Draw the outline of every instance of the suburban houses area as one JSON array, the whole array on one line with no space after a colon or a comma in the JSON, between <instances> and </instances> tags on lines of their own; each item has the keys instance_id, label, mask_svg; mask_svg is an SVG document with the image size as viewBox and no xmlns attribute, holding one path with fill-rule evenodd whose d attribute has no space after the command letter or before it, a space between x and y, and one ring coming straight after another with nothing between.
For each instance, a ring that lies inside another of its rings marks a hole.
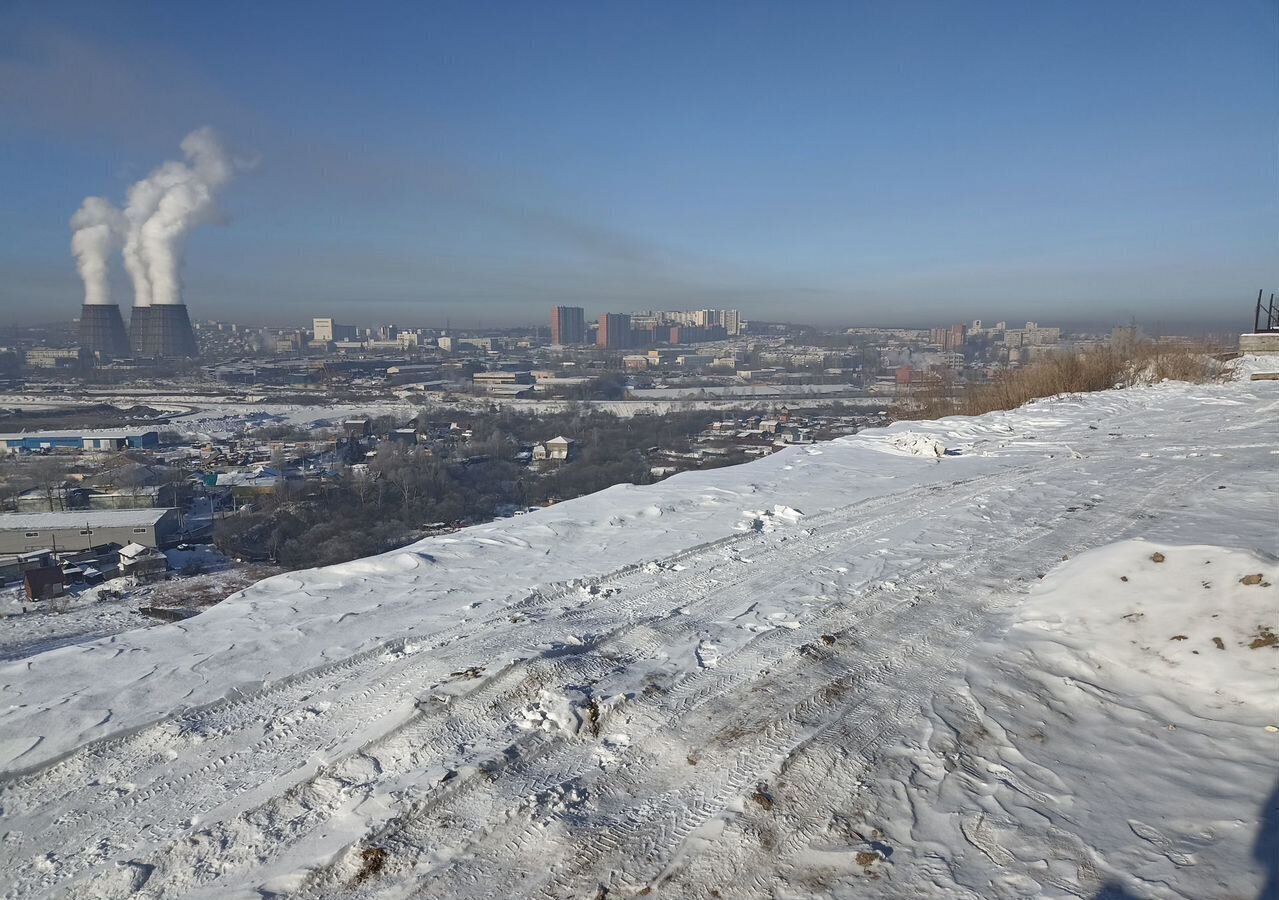
<instances>
[{"instance_id":1,"label":"suburban houses area","mask_svg":"<svg viewBox=\"0 0 1279 900\"><path fill-rule=\"evenodd\" d=\"M0 580L22 586L28 600L36 601L117 578L181 577L163 555L177 546L203 545L221 554L226 564L299 566L314 563L300 544L289 552L279 540L257 540L252 524L315 516L368 535L358 524L366 517L379 519L375 545L351 535L351 554L389 548L427 534L555 503L621 481L646 484L686 470L731 464L771 453L782 447L850 433L883 420L882 415L797 414L782 405L764 413L703 410L624 419L588 409L539 415L500 409L427 409L410 419L375 413L349 414L302 427L267 422L215 436L175 428L55 429L0 434Z\"/></svg>"}]
</instances>

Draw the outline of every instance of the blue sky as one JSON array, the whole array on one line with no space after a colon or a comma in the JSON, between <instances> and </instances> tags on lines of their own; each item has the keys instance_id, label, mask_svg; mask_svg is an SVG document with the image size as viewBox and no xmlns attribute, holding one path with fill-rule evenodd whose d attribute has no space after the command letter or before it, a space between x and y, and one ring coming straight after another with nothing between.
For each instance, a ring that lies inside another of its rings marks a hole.
<instances>
[{"instance_id":1,"label":"blue sky","mask_svg":"<svg viewBox=\"0 0 1279 900\"><path fill-rule=\"evenodd\" d=\"M959 318L1243 322L1257 288L1279 289L1279 61L1279 5L1273 0L1205 2L796 3L8 3L0 13L0 313L15 323L73 316L80 300L66 221L86 194L122 199L129 184L177 152L184 133L211 124L252 167L221 195L221 221L201 226L187 245L184 294L194 315L283 323L329 314L359 322L473 325L541 321L553 302L605 309L739 306L749 317L852 324L938 322ZM118 272L114 294L126 304L131 292Z\"/></svg>"}]
</instances>

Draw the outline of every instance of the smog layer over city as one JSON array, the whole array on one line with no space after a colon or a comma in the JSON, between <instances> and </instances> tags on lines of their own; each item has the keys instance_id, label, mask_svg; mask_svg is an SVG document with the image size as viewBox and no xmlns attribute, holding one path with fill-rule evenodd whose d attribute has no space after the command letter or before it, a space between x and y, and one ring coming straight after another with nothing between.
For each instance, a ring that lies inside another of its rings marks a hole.
<instances>
[{"instance_id":1,"label":"smog layer over city","mask_svg":"<svg viewBox=\"0 0 1279 900\"><path fill-rule=\"evenodd\" d=\"M1080 898L1084 900L1279 900L1279 160L1279 7L1271 0L1045 3L341 4L14 3L0 19L0 693L0 897L171 898Z\"/></svg>"}]
</instances>

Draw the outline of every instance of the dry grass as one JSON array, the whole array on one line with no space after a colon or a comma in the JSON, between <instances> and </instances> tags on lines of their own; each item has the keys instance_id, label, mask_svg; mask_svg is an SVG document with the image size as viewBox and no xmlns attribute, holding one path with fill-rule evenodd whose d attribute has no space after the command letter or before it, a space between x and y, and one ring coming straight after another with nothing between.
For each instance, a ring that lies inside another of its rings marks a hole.
<instances>
[{"instance_id":1,"label":"dry grass","mask_svg":"<svg viewBox=\"0 0 1279 900\"><path fill-rule=\"evenodd\" d=\"M1082 353L1062 353L1049 356L1023 368L1009 370L989 383L959 385L944 376L927 384L898 410L901 418L932 419L950 415L974 415L1017 408L1035 399L1092 392L1169 380L1202 383L1221 380L1225 375L1216 353L1209 348L1180 345L1143 344L1122 349L1100 348Z\"/></svg>"}]
</instances>

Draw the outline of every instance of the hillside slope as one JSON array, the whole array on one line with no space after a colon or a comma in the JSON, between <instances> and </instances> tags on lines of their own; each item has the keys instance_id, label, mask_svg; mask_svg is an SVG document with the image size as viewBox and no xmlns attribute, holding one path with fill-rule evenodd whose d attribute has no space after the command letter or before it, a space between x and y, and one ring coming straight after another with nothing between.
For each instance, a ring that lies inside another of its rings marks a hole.
<instances>
[{"instance_id":1,"label":"hillside slope","mask_svg":"<svg viewBox=\"0 0 1279 900\"><path fill-rule=\"evenodd\" d=\"M389 897L1028 897L1258 897L1275 842L1279 656L1279 382L1173 384L1047 401L1008 413L895 427L641 488L623 487L353 564L271 578L187 622L134 632L0 666L4 896Z\"/></svg>"}]
</instances>

